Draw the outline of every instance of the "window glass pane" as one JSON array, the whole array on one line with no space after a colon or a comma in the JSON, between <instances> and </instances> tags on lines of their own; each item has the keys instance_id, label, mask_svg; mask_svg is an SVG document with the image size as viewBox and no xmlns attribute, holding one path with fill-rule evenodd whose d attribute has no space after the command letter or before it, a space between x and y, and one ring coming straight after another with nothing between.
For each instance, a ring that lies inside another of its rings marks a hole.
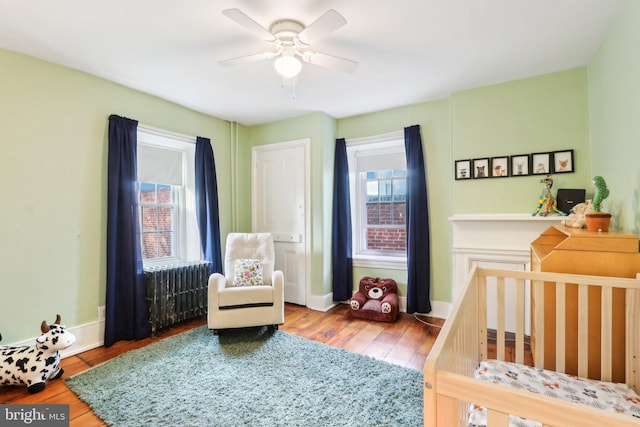
<instances>
[{"instance_id":1,"label":"window glass pane","mask_svg":"<svg viewBox=\"0 0 640 427\"><path fill-rule=\"evenodd\" d=\"M171 186L168 185L158 184L157 189L157 196L158 202L156 203L171 203L172 201L172 193Z\"/></svg>"},{"instance_id":2,"label":"window glass pane","mask_svg":"<svg viewBox=\"0 0 640 427\"><path fill-rule=\"evenodd\" d=\"M379 178L391 178L392 176L392 170L383 170L385 171L380 171L378 172Z\"/></svg>"},{"instance_id":3,"label":"window glass pane","mask_svg":"<svg viewBox=\"0 0 640 427\"><path fill-rule=\"evenodd\" d=\"M402 169L398 170L393 170L393 177L406 177L406 171L405 169Z\"/></svg>"},{"instance_id":4,"label":"window glass pane","mask_svg":"<svg viewBox=\"0 0 640 427\"><path fill-rule=\"evenodd\" d=\"M157 207L158 215L158 230L165 230L169 231L173 230L173 207Z\"/></svg>"},{"instance_id":5,"label":"window glass pane","mask_svg":"<svg viewBox=\"0 0 640 427\"><path fill-rule=\"evenodd\" d=\"M406 180L404 179L394 179L393 182L393 200L396 201L403 201L405 200L406 190Z\"/></svg>"},{"instance_id":6,"label":"window glass pane","mask_svg":"<svg viewBox=\"0 0 640 427\"><path fill-rule=\"evenodd\" d=\"M142 250L144 259L156 258L158 253L157 234L153 233L147 234L142 234Z\"/></svg>"},{"instance_id":7,"label":"window glass pane","mask_svg":"<svg viewBox=\"0 0 640 427\"><path fill-rule=\"evenodd\" d=\"M173 233L169 232L158 233L158 257L168 257L172 256L172 243Z\"/></svg>"},{"instance_id":8,"label":"window glass pane","mask_svg":"<svg viewBox=\"0 0 640 427\"><path fill-rule=\"evenodd\" d=\"M402 226L406 225L405 216L405 205L404 201L399 203L393 203L391 213L391 224L396 225L402 225Z\"/></svg>"},{"instance_id":9,"label":"window glass pane","mask_svg":"<svg viewBox=\"0 0 640 427\"><path fill-rule=\"evenodd\" d=\"M365 171L366 177L366 179L376 179L377 177L377 172L373 171L367 171L366 173Z\"/></svg>"},{"instance_id":10,"label":"window glass pane","mask_svg":"<svg viewBox=\"0 0 640 427\"><path fill-rule=\"evenodd\" d=\"M139 192L140 194L139 199L141 203L156 203L155 184L145 183L140 183L139 188Z\"/></svg>"},{"instance_id":11,"label":"window glass pane","mask_svg":"<svg viewBox=\"0 0 640 427\"><path fill-rule=\"evenodd\" d=\"M390 180L380 180L379 183L379 198L380 202L387 202L391 201L392 191L392 181Z\"/></svg>"},{"instance_id":12,"label":"window glass pane","mask_svg":"<svg viewBox=\"0 0 640 427\"><path fill-rule=\"evenodd\" d=\"M141 206L142 213L141 218L141 226L143 232L154 231L158 229L158 208L151 206Z\"/></svg>"},{"instance_id":13,"label":"window glass pane","mask_svg":"<svg viewBox=\"0 0 640 427\"><path fill-rule=\"evenodd\" d=\"M403 253L406 251L406 230L402 228L368 228L367 233L366 250L375 250L379 251Z\"/></svg>"},{"instance_id":14,"label":"window glass pane","mask_svg":"<svg viewBox=\"0 0 640 427\"><path fill-rule=\"evenodd\" d=\"M374 180L372 181L367 181L366 184L366 201L367 203L372 202L376 202L378 199L378 181Z\"/></svg>"},{"instance_id":15,"label":"window glass pane","mask_svg":"<svg viewBox=\"0 0 640 427\"><path fill-rule=\"evenodd\" d=\"M367 203L366 207L367 211L367 224L370 225L378 225L379 223L379 208L378 210L379 205L376 203Z\"/></svg>"}]
</instances>

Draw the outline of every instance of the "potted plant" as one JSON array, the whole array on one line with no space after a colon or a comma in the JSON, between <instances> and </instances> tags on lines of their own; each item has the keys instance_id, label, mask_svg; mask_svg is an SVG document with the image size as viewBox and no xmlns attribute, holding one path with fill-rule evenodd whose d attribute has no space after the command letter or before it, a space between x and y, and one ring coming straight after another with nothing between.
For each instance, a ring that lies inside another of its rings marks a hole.
<instances>
[{"instance_id":1,"label":"potted plant","mask_svg":"<svg viewBox=\"0 0 640 427\"><path fill-rule=\"evenodd\" d=\"M588 213L585 215L586 223L588 231L595 231L606 232L608 231L611 218L611 213L601 212L602 205L602 201L609 196L609 191L605 180L600 176L595 176L592 181L595 188L595 192L592 203L592 208L593 212Z\"/></svg>"}]
</instances>

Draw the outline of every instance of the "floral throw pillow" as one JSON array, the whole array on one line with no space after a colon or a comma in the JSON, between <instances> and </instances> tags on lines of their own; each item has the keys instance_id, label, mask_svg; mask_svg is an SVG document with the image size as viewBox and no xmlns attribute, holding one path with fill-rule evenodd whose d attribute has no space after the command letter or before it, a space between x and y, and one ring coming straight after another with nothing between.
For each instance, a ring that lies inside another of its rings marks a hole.
<instances>
[{"instance_id":1,"label":"floral throw pillow","mask_svg":"<svg viewBox=\"0 0 640 427\"><path fill-rule=\"evenodd\" d=\"M245 286L254 286L263 285L263 266L261 261L256 259L237 259L234 263L234 276L233 285L234 287Z\"/></svg>"}]
</instances>

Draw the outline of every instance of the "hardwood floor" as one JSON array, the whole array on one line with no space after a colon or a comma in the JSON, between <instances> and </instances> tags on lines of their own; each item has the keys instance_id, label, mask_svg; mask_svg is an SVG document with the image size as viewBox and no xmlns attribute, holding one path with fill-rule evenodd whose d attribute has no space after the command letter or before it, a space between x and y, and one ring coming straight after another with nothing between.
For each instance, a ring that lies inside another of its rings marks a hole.
<instances>
[{"instance_id":1,"label":"hardwood floor","mask_svg":"<svg viewBox=\"0 0 640 427\"><path fill-rule=\"evenodd\" d=\"M281 326L280 330L336 347L414 369L420 370L439 333L439 326L443 324L443 320L429 317L419 317L420 321L412 315L400 313L398 321L394 323L375 322L352 318L350 314L348 305L340 305L326 312L319 312L295 305L285 304L285 324ZM27 392L25 387L0 387L0 403L25 404L70 404L70 427L106 426L66 385L63 380L55 380L48 383L44 391L32 395ZM136 341L121 341L108 348L101 347L63 359L61 363L65 377L74 375L126 352L205 324L205 319L198 319L177 326L154 337ZM421 322L421 320L437 326L431 326Z\"/></svg>"}]
</instances>

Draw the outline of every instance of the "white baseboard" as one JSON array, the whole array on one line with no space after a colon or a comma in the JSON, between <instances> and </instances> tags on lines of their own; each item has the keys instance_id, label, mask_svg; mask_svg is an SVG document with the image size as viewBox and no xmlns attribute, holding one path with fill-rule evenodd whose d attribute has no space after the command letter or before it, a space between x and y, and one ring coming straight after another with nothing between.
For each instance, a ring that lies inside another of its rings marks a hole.
<instances>
[{"instance_id":1,"label":"white baseboard","mask_svg":"<svg viewBox=\"0 0 640 427\"><path fill-rule=\"evenodd\" d=\"M74 334L76 338L76 342L66 349L60 351L61 358L65 358L71 356L102 346L104 343L104 321L96 321L93 322L73 327L67 328L70 332ZM30 339L15 343L9 344L11 346L29 346L34 345L37 337L34 337Z\"/></svg>"}]
</instances>

